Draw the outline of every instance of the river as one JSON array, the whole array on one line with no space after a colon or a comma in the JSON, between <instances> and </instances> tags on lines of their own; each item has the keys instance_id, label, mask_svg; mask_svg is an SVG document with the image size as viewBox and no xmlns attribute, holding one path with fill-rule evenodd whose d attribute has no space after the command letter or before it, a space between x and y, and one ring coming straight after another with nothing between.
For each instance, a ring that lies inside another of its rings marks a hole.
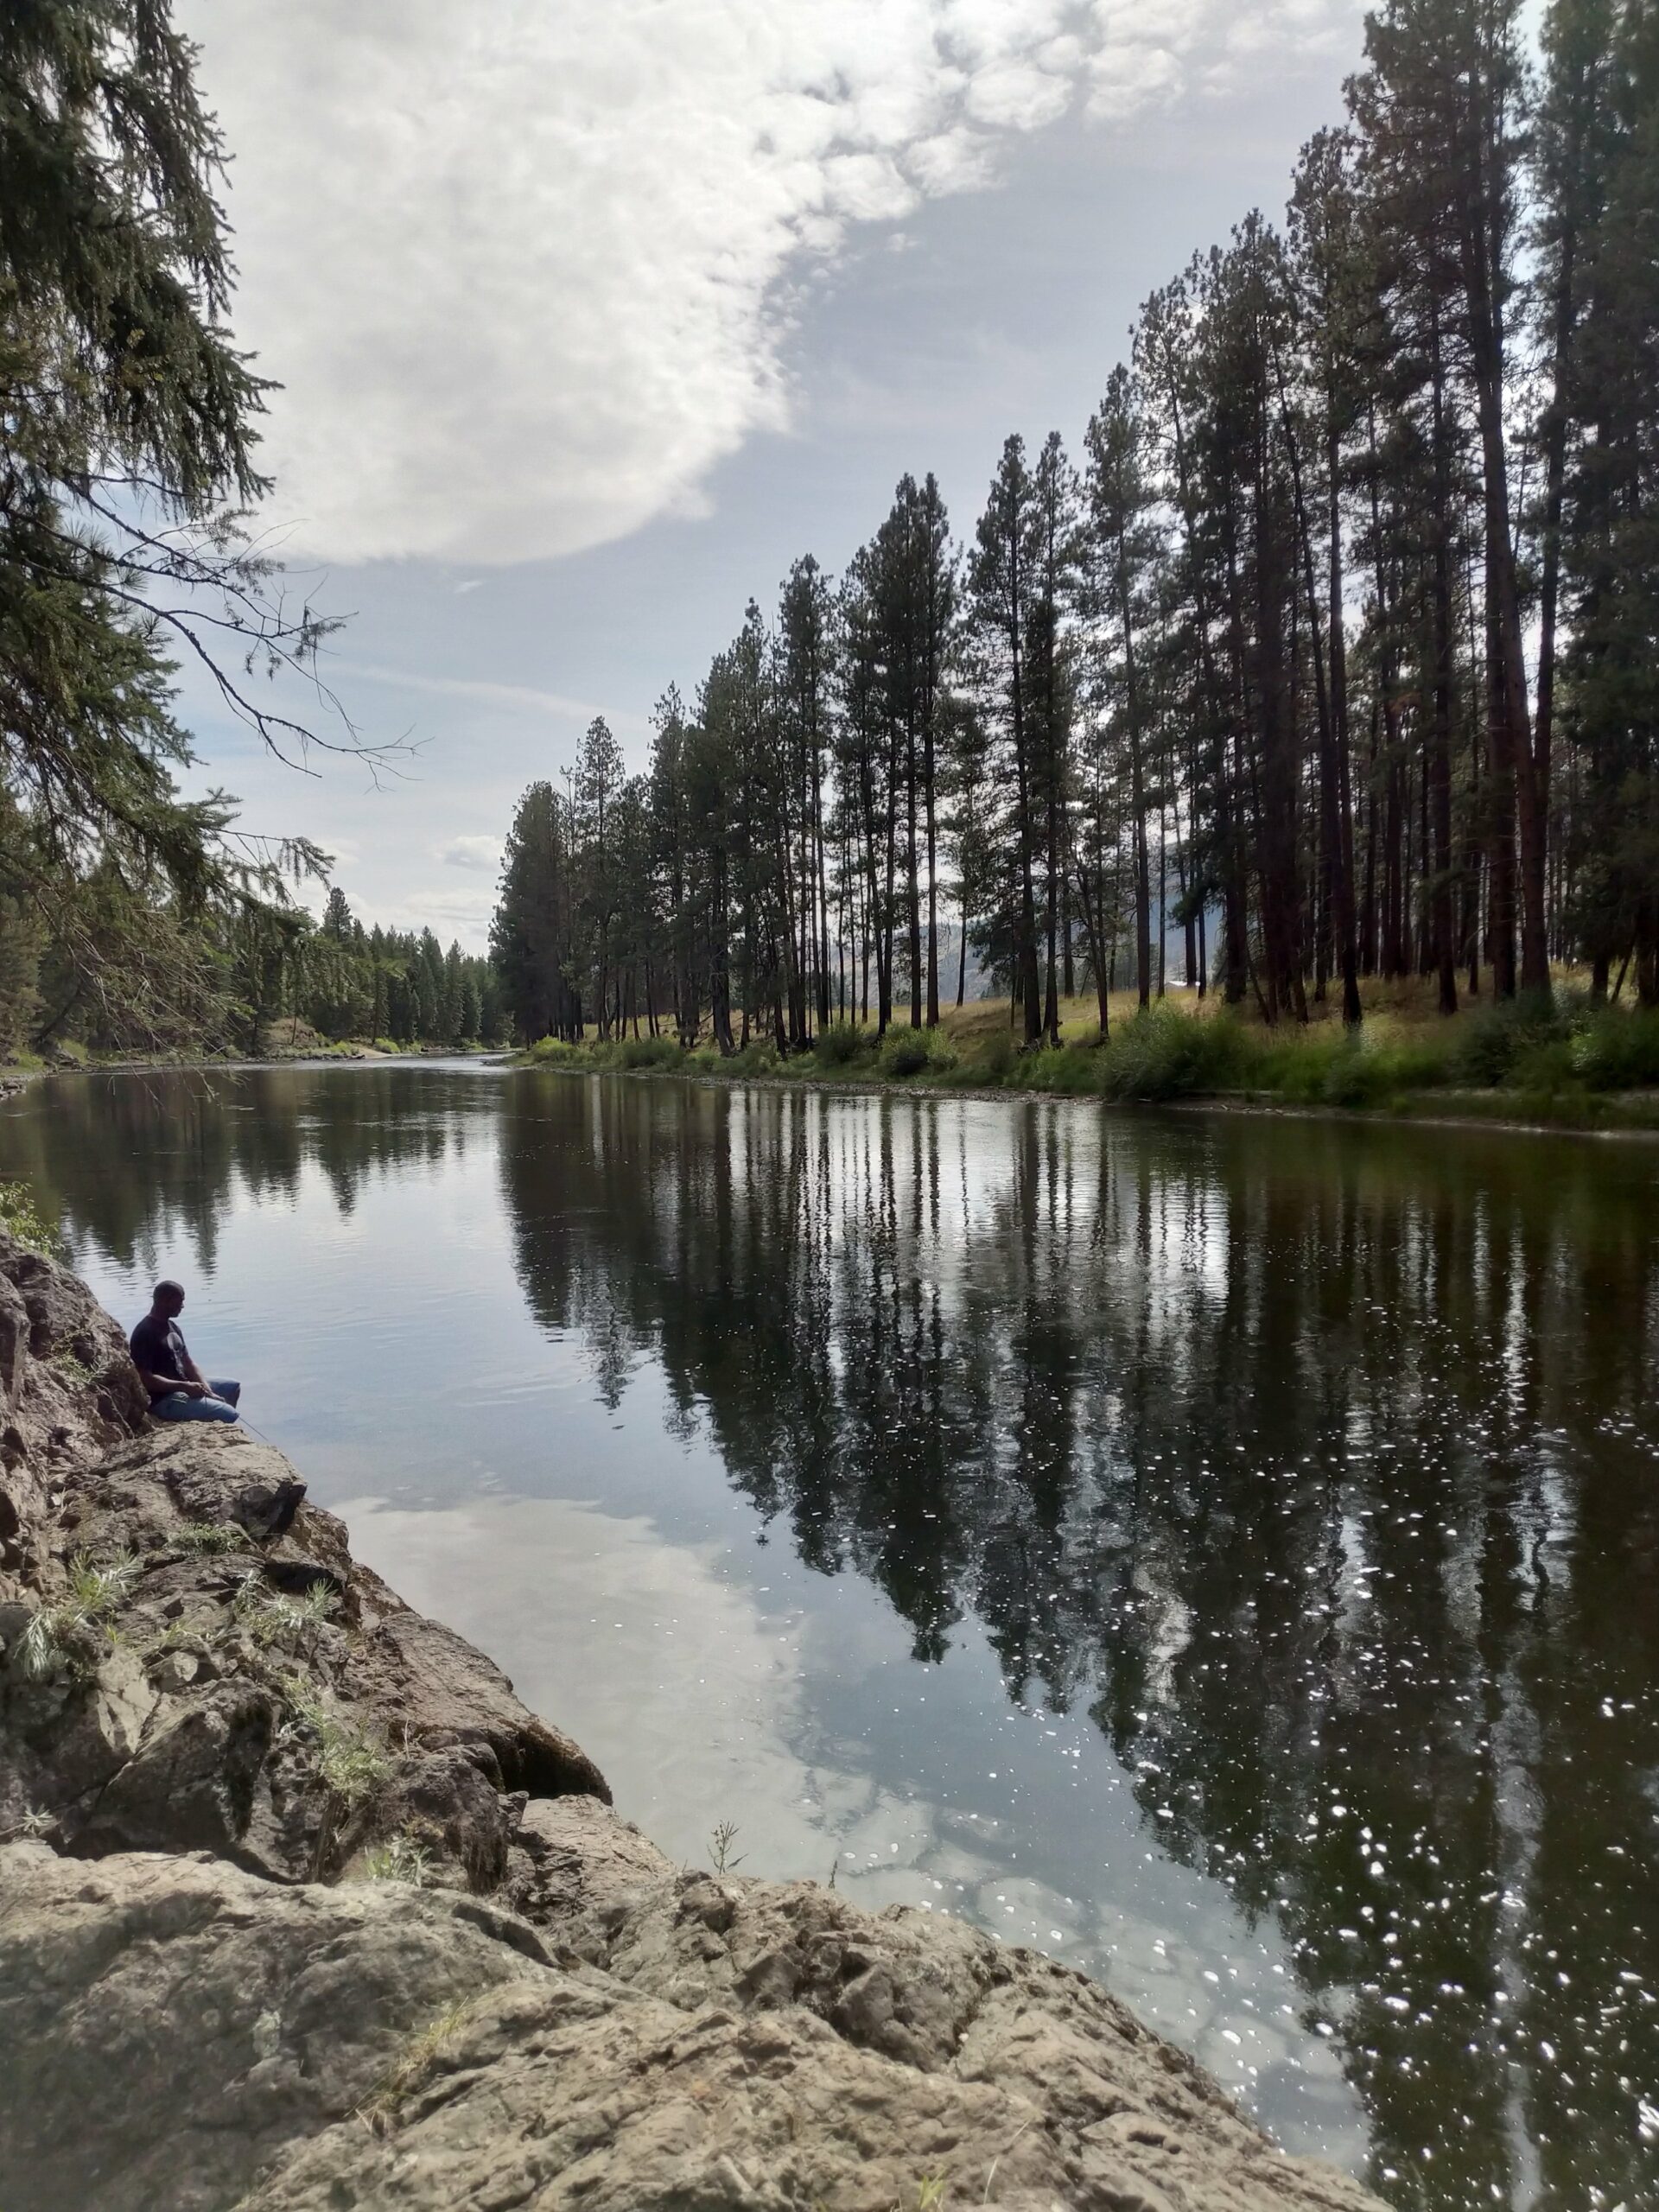
<instances>
[{"instance_id":1,"label":"river","mask_svg":"<svg viewBox=\"0 0 1659 2212\"><path fill-rule=\"evenodd\" d=\"M245 1410L350 1524L355 1549L409 1599L481 1644L607 1771L620 1808L672 1853L706 1863L721 1822L745 1873L829 1878L859 1904L951 1913L1093 1972L1212 2069L1287 2146L1347 2165L1402 2208L1572 2212L1659 2204L1659 1150L1643 1143L1221 1115L1108 1114L1092 1103L782 1093L460 1065L54 1078L0 1107L0 1177L29 1179L101 1298L130 1324L161 1273L188 1285L185 1327L203 1367L243 1378Z\"/></svg>"}]
</instances>

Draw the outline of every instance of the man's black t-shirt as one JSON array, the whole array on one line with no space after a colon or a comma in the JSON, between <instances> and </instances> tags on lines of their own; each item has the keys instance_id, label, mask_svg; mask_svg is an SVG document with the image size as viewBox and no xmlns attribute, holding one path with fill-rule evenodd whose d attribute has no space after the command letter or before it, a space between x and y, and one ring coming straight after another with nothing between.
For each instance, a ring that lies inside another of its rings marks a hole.
<instances>
[{"instance_id":1,"label":"man's black t-shirt","mask_svg":"<svg viewBox=\"0 0 1659 2212\"><path fill-rule=\"evenodd\" d=\"M132 1359L142 1372L161 1378L169 1378L175 1384L182 1384L187 1380L188 1356L184 1340L175 1321L160 1322L154 1314L147 1314L133 1330L130 1341Z\"/></svg>"}]
</instances>

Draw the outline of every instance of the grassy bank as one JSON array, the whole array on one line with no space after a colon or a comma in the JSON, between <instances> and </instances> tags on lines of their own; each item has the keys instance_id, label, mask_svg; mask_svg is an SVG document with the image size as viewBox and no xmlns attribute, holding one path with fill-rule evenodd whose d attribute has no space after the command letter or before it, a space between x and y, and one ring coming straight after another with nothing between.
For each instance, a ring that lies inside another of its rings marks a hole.
<instances>
[{"instance_id":1,"label":"grassy bank","mask_svg":"<svg viewBox=\"0 0 1659 2212\"><path fill-rule=\"evenodd\" d=\"M1141 1013L1131 1001L1113 1007L1103 1040L1093 1001L1067 1002L1059 1046L1020 1050L1001 1001L950 1010L935 1033L896 1026L882 1039L854 1024L834 1024L810 1051L782 1058L769 1039L725 1057L709 1045L685 1052L671 1036L575 1044L545 1039L524 1058L531 1065L578 1072L606 1070L817 1084L873 1084L948 1092L994 1090L1144 1102L1217 1101L1294 1109L1351 1110L1585 1128L1659 1128L1659 1014L1591 1007L1585 993L1568 983L1548 1007L1478 1004L1447 1020L1431 1013L1411 988L1375 992L1362 1029L1351 1036L1332 1018L1274 1026L1181 995Z\"/></svg>"},{"instance_id":2,"label":"grassy bank","mask_svg":"<svg viewBox=\"0 0 1659 2212\"><path fill-rule=\"evenodd\" d=\"M286 1021L259 1052L183 1046L139 1052L95 1052L74 1041L60 1045L48 1057L25 1052L0 1061L0 1080L60 1073L275 1066L292 1062L360 1062L436 1057L481 1058L502 1048L474 1043L454 1044L435 1040L400 1042L383 1038L332 1041L303 1027L296 1037Z\"/></svg>"}]
</instances>

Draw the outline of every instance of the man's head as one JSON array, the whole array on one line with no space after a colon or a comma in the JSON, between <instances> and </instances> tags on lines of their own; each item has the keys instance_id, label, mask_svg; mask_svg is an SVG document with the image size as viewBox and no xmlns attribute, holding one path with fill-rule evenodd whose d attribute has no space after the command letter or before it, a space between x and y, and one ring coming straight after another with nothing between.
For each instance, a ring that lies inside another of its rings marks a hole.
<instances>
[{"instance_id":1,"label":"man's head","mask_svg":"<svg viewBox=\"0 0 1659 2212\"><path fill-rule=\"evenodd\" d=\"M152 1311L168 1320L175 1319L181 1311L185 1302L185 1294L179 1283L165 1279L155 1285L152 1300Z\"/></svg>"}]
</instances>

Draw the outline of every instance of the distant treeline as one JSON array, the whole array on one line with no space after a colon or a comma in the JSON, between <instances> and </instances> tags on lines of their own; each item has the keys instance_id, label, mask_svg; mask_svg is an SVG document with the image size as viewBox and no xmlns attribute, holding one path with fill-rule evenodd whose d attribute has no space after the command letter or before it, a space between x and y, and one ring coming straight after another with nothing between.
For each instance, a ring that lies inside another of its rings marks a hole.
<instances>
[{"instance_id":1,"label":"distant treeline","mask_svg":"<svg viewBox=\"0 0 1659 2212\"><path fill-rule=\"evenodd\" d=\"M353 917L343 892L332 888L320 924L312 928L307 917L280 916L280 930L265 933L261 957L236 977L248 995L238 1005L245 1028L266 1039L279 1033L282 1019L299 1017L320 1036L333 1042L364 1041L458 1046L502 1042L507 1033L499 981L487 959L465 954L455 941L445 951L430 927L416 933L365 927Z\"/></svg>"},{"instance_id":2,"label":"distant treeline","mask_svg":"<svg viewBox=\"0 0 1659 2212\"><path fill-rule=\"evenodd\" d=\"M772 619L754 605L688 704L672 690L658 706L650 772L629 778L606 723L594 721L563 787L532 785L515 818L492 944L513 1025L526 1038L671 1025L734 1050L757 1026L789 1050L836 1018L931 1024L963 983L938 957L947 915L1008 989L1026 1039L1056 1035L1065 995L1133 978L1143 1001L1164 988L1167 914L1185 977L1277 1020L1330 996L1357 1023L1362 976L1429 976L1448 1012L1464 995L1547 994L1554 963L1584 963L1592 994L1659 1001L1659 13L1648 0L1555 0L1532 67L1516 0L1395 0L1368 21L1366 67L1347 86L1347 119L1304 149L1282 229L1255 214L1147 301L1072 464L1056 434L1033 456L1010 437L969 543L956 545L935 480L902 480L889 516L835 582L810 555L794 563Z\"/></svg>"},{"instance_id":3,"label":"distant treeline","mask_svg":"<svg viewBox=\"0 0 1659 2212\"><path fill-rule=\"evenodd\" d=\"M148 1052L263 1053L281 1044L315 1041L459 1046L503 1041L507 1027L499 979L487 959L468 956L454 942L446 952L435 932L365 929L338 887L331 891L320 924L299 906L251 902L228 915L206 914L187 923L171 906L124 904L118 936L123 963L118 990L98 988L98 969L57 944L26 907L0 899L0 1058L80 1046L94 1052ZM161 987L148 995L141 988L145 957L152 958Z\"/></svg>"}]
</instances>

